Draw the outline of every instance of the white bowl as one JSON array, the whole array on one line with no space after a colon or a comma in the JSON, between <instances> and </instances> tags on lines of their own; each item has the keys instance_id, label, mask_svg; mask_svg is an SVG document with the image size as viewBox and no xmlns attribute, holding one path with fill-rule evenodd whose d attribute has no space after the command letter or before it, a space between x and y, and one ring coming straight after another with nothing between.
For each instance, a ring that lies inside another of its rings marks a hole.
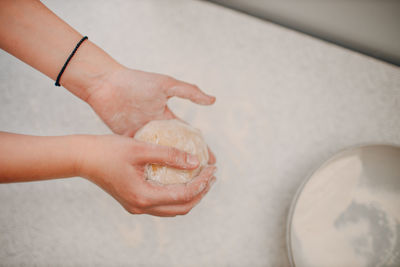
<instances>
[{"instance_id":1,"label":"white bowl","mask_svg":"<svg viewBox=\"0 0 400 267\"><path fill-rule=\"evenodd\" d=\"M400 147L395 145L364 145L343 150L324 163L307 178L298 190L294 198L290 209L287 226L287 244L289 259L292 266L300 267L348 266L400 266Z\"/></svg>"}]
</instances>

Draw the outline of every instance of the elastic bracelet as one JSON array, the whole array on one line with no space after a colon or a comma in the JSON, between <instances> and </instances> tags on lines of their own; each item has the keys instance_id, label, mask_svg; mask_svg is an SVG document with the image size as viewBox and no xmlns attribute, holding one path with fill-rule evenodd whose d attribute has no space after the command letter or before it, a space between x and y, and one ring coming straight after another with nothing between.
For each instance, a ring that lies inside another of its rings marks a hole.
<instances>
[{"instance_id":1,"label":"elastic bracelet","mask_svg":"<svg viewBox=\"0 0 400 267\"><path fill-rule=\"evenodd\" d=\"M55 84L56 86L60 86L59 80L60 82L61 77L65 70L68 64L76 52L77 50L80 46L88 37L86 36L84 36L77 44L76 46L66 61L59 73L56 80Z\"/></svg>"}]
</instances>

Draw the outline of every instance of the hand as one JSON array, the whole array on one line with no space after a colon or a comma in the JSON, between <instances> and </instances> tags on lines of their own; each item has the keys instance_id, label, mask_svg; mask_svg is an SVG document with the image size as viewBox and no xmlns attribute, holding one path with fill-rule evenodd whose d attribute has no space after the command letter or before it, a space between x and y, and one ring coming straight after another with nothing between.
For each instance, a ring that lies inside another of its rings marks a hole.
<instances>
[{"instance_id":1,"label":"hand","mask_svg":"<svg viewBox=\"0 0 400 267\"><path fill-rule=\"evenodd\" d=\"M177 118L167 106L167 102L170 97L176 96L188 99L195 103L205 105L212 105L215 101L215 97L207 95L200 90L197 86L180 81L168 76L129 69L119 65L113 67L113 70L104 75L87 90L88 94L86 101L110 128L115 133L133 137L136 131L148 122L152 120L169 119ZM215 156L209 148L209 164L215 164L216 160Z\"/></svg>"},{"instance_id":2,"label":"hand","mask_svg":"<svg viewBox=\"0 0 400 267\"><path fill-rule=\"evenodd\" d=\"M80 154L78 169L79 175L88 179L97 184L112 196L129 212L135 214L149 214L159 216L173 216L187 214L202 198L208 191L216 179L213 175L216 167L212 166L205 167L198 176L186 184L168 185L162 185L146 180L144 176L145 165L150 162L182 169L195 169L199 163L196 157L171 147L160 146L137 141L131 138L115 135L106 136L91 136Z\"/></svg>"},{"instance_id":3,"label":"hand","mask_svg":"<svg viewBox=\"0 0 400 267\"><path fill-rule=\"evenodd\" d=\"M188 99L195 103L205 105L209 105L215 103L215 97L207 95L200 90L197 86L180 81L168 76L129 69L121 66L114 69L116 70L110 72L88 89L89 94L87 101L94 110L111 129L115 133L129 136L133 136L136 131L151 120L168 119L177 118L167 106L167 100L171 97L176 96Z\"/></svg>"}]
</instances>

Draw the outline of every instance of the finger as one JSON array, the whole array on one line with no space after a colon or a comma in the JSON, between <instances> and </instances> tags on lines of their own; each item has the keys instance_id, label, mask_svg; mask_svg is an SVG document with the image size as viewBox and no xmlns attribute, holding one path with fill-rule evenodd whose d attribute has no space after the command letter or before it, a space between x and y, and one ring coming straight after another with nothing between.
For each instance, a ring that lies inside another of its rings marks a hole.
<instances>
[{"instance_id":1,"label":"finger","mask_svg":"<svg viewBox=\"0 0 400 267\"><path fill-rule=\"evenodd\" d=\"M209 159L208 164L213 165L216 163L216 158L214 154L208 146L207 149L208 147Z\"/></svg>"},{"instance_id":2,"label":"finger","mask_svg":"<svg viewBox=\"0 0 400 267\"><path fill-rule=\"evenodd\" d=\"M144 212L145 213L158 216L166 217L170 217L178 215L184 215L190 212L201 200L209 191L213 184L216 180L217 179L213 176L210 181L206 188L193 199L193 200L186 204L176 205L170 205L156 206L145 209Z\"/></svg>"},{"instance_id":3,"label":"finger","mask_svg":"<svg viewBox=\"0 0 400 267\"><path fill-rule=\"evenodd\" d=\"M194 208L209 191L212 186L215 182L216 180L215 176L213 176L210 181L206 188L193 199L193 200L186 204L176 205L166 205L150 207L144 211L146 213L159 216L165 216L169 217L179 215L184 215Z\"/></svg>"},{"instance_id":4,"label":"finger","mask_svg":"<svg viewBox=\"0 0 400 267\"><path fill-rule=\"evenodd\" d=\"M211 96L206 94L199 89L196 85L190 84L185 82L177 81L177 83L171 87L167 89L167 96L170 97L175 96L183 98L188 99L195 103L205 105L210 105L214 103L216 99L214 96Z\"/></svg>"},{"instance_id":5,"label":"finger","mask_svg":"<svg viewBox=\"0 0 400 267\"><path fill-rule=\"evenodd\" d=\"M166 106L164 112L162 116L162 119L167 119L165 120L172 119L177 119L181 120L168 108L170 107Z\"/></svg>"},{"instance_id":6,"label":"finger","mask_svg":"<svg viewBox=\"0 0 400 267\"><path fill-rule=\"evenodd\" d=\"M150 207L160 205L168 205L185 204L191 201L207 187L209 183L212 178L216 168L215 166L208 166L202 170L198 176L194 178L189 182L184 184L180 184L162 185L149 182L146 182L146 197L149 203L153 203L147 207Z\"/></svg>"},{"instance_id":7,"label":"finger","mask_svg":"<svg viewBox=\"0 0 400 267\"><path fill-rule=\"evenodd\" d=\"M133 129L135 128L131 129L127 129L123 134L122 132L122 136L124 136L132 138L134 137L137 131L137 129Z\"/></svg>"},{"instance_id":8,"label":"finger","mask_svg":"<svg viewBox=\"0 0 400 267\"><path fill-rule=\"evenodd\" d=\"M180 169L196 169L199 165L199 161L197 156L190 154L172 147L164 146L153 144L146 143L142 142L143 146L142 152L137 160L137 163L142 164L150 163L162 165L166 165L172 167Z\"/></svg>"},{"instance_id":9,"label":"finger","mask_svg":"<svg viewBox=\"0 0 400 267\"><path fill-rule=\"evenodd\" d=\"M181 122L185 124L189 124L187 122L180 118L175 115L169 108L170 107L166 107L162 116L162 119L166 120L173 119L179 120Z\"/></svg>"}]
</instances>

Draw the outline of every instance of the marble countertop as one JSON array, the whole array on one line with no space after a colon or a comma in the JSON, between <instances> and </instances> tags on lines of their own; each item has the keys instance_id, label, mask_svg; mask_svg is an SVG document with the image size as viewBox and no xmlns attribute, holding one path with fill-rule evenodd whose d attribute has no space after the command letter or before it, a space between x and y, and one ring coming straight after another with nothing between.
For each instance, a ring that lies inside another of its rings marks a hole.
<instances>
[{"instance_id":1,"label":"marble countertop","mask_svg":"<svg viewBox=\"0 0 400 267\"><path fill-rule=\"evenodd\" d=\"M187 215L174 218L160 218L144 215L136 216L128 214L114 199L86 180L79 178L27 183L0 185L0 265L15 266L31 265L68 266L288 266L285 238L287 212L296 189L311 171L334 153L346 147L364 143L400 143L400 69L396 67L252 17L202 1L138 1L74 1L43 1L56 13L124 64L133 68L168 74L185 81L195 83L208 93L216 95L217 101L213 107L202 107L183 100L173 99L170 106L178 115L201 130L218 158L217 183L199 205ZM110 132L87 105L62 88L55 87L52 80L0 50L0 130L34 135L101 134Z\"/></svg>"}]
</instances>

